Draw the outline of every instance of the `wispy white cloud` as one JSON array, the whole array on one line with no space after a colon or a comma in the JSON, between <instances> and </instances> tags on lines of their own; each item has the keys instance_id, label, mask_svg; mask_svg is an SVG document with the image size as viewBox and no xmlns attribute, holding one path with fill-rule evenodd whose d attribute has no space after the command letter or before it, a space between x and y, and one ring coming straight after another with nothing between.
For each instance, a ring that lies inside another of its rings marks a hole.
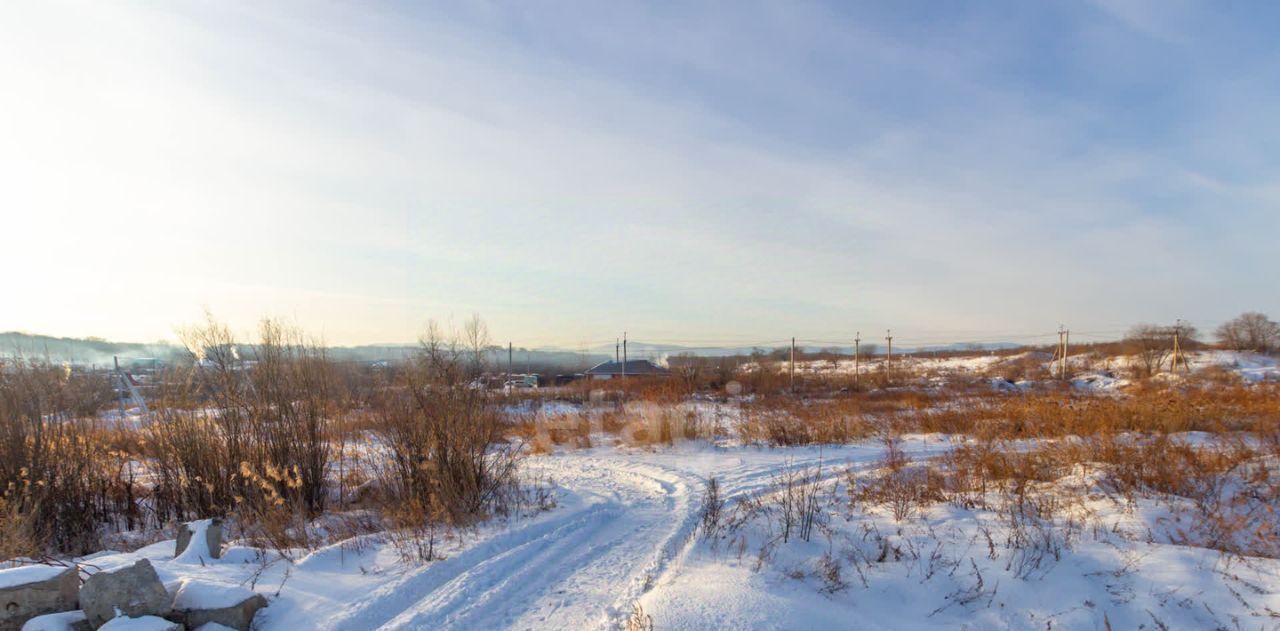
<instances>
[{"instance_id":1,"label":"wispy white cloud","mask_svg":"<svg viewBox=\"0 0 1280 631\"><path fill-rule=\"evenodd\" d=\"M1095 327L1141 318L1223 317L1240 308L1274 308L1249 285L1262 280L1260 253L1230 246L1261 240L1246 224L1273 229L1264 180L1233 181L1203 169L1195 157L1214 140L1196 136L1171 149L1158 130L1125 130L1126 109L1163 104L1033 73L1016 56L1042 54L1028 34L1047 25L983 15L925 21L790 4L708 8L595 5L380 7L346 5L114 4L9 7L0 23L0 78L23 98L2 103L0 167L9 181L0 195L15 233L32 235L0 257L43 262L16 282L33 300L0 316L0 327L148 338L193 318L204 304L242 324L264 314L290 315L339 343L409 339L426 318L480 311L501 336L563 342L610 338L622 328L714 336L905 327L923 331L1022 331L1064 320ZM1082 9L1054 36L1064 58L1044 61L1046 71L1081 74L1102 48L1125 51L1128 28L1153 28L1163 46L1188 46L1170 21L1142 27L1149 14L1107 6L1125 27L1115 30ZM1158 112L1185 125L1232 134L1260 119L1262 103L1231 112L1209 97L1184 113ZM1264 96L1267 89L1244 77L1241 89ZM84 306L102 306L100 318L84 318ZM1098 45L1075 56L1072 40Z\"/></svg>"}]
</instances>

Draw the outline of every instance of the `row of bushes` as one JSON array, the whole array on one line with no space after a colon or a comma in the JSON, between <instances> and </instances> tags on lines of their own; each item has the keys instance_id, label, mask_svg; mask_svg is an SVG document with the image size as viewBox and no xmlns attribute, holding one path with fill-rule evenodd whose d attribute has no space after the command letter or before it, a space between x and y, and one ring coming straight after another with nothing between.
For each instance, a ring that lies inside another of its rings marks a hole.
<instances>
[{"instance_id":1,"label":"row of bushes","mask_svg":"<svg viewBox=\"0 0 1280 631\"><path fill-rule=\"evenodd\" d=\"M191 363L157 376L150 402L151 413L138 428L96 415L111 398L111 384L102 376L72 372L36 361L13 359L0 366L0 556L90 552L102 548L105 536L129 530L160 530L178 521L221 515L231 516L245 535L278 549L311 544L308 524L323 513L347 508L352 502L378 509L397 526L460 525L506 509L516 491L518 451L504 442L504 421L491 396L468 385L479 369L476 334L483 334L483 325L475 320L463 334L446 336L433 327L414 361L387 370L344 365L330 359L322 346L273 321L264 322L254 345L241 344L225 326L212 321L183 335L195 355Z\"/></svg>"},{"instance_id":2,"label":"row of bushes","mask_svg":"<svg viewBox=\"0 0 1280 631\"><path fill-rule=\"evenodd\" d=\"M1187 386L1152 383L1128 389L1122 396L1100 395L1066 389L1049 389L1017 394L998 393L987 389L873 391L826 398L797 399L788 397L765 398L740 404L741 436L750 442L784 445L845 442L875 435L910 433L936 433L972 436L987 439L1012 439L1113 434L1128 432L1171 433L1194 431L1211 432L1251 432L1273 442L1280 441L1280 384L1219 384L1211 387Z\"/></svg>"},{"instance_id":3,"label":"row of bushes","mask_svg":"<svg viewBox=\"0 0 1280 631\"><path fill-rule=\"evenodd\" d=\"M668 444L674 439L712 439L735 435L748 443L784 446L844 443L876 436L916 433L963 435L986 440L1004 440L1127 433L1250 432L1274 443L1280 441L1280 385L1197 382L1151 382L1130 387L1121 395L1097 394L1064 388L1048 388L1019 393L998 392L985 385L939 389L895 389L829 394L824 397L767 396L738 401L725 407L688 405L681 397L645 399L664 387L658 382L627 387L631 402L550 419L532 418L515 429L540 451L559 445L591 446L591 432L602 431L630 444Z\"/></svg>"}]
</instances>

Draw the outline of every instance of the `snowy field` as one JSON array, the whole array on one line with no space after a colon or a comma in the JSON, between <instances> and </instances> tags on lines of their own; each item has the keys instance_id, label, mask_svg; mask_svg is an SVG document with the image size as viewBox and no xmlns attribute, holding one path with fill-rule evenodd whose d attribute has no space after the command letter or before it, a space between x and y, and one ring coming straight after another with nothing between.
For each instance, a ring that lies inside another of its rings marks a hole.
<instances>
[{"instance_id":1,"label":"snowy field","mask_svg":"<svg viewBox=\"0 0 1280 631\"><path fill-rule=\"evenodd\" d=\"M894 369L909 373L970 375L981 374L1003 364L1027 360L1038 363L1040 367L1049 372L1056 370L1056 364L1049 353L1029 351L1010 355L984 354L944 357L932 357L926 354L894 357ZM1184 354L1189 369L1194 372L1212 368L1222 369L1239 375L1242 380L1252 382L1280 380L1280 371L1274 358L1249 352L1218 350L1188 352ZM798 374L852 374L857 370L865 375L873 374L885 364L883 357L863 358L859 363L851 359L811 361L797 361L796 368ZM1069 369L1074 373L1082 371L1127 371L1137 363L1134 357L1112 356L1095 357L1092 353L1077 353L1068 355ZM784 360L774 364L784 369L788 364Z\"/></svg>"},{"instance_id":2,"label":"snowy field","mask_svg":"<svg viewBox=\"0 0 1280 631\"><path fill-rule=\"evenodd\" d=\"M523 452L518 482L534 501L517 501L514 513L467 527L432 526L433 554L411 558L404 547L423 544L422 533L386 532L385 506L360 499L376 477L370 465L388 454L384 436L362 429L330 464L332 478L362 472L344 501L338 494L307 530L310 549L269 550L233 540L220 560L194 547L175 559L173 540L155 542L161 527L121 533L108 541L132 552L102 552L77 559L86 573L122 568L146 557L172 593L228 593L249 588L270 600L253 623L259 631L402 629L1280 629L1280 519L1275 518L1280 476L1275 424L1276 360L1248 353L1206 352L1188 355L1193 376L1160 374L1156 392L1125 377L1128 358L1071 358L1071 384L1043 378L1053 364L1042 354L906 359L894 385L856 394L834 386L813 396L701 393L679 399L615 398L552 389L501 402L502 435ZM1010 380L998 371L1008 361L1040 366L1037 379ZM798 367L805 376L853 371L850 362L810 362ZM121 466L144 484L154 484L148 463L132 459ZM106 426L133 427L137 411L105 413ZM1029 423L1108 419L1061 432ZM1074 416L1049 413L1064 407L1078 410Z\"/></svg>"},{"instance_id":3,"label":"snowy field","mask_svg":"<svg viewBox=\"0 0 1280 631\"><path fill-rule=\"evenodd\" d=\"M623 626L639 605L657 629L914 629L1251 629L1280 627L1280 561L1228 556L1204 548L1173 544L1157 530L1169 511L1148 501L1129 507L1098 494L1085 474L1064 489L1085 512L1015 534L997 512L940 504L898 521L886 507L850 503L847 484L881 465L886 449L880 442L788 449L714 445L698 440L655 451L605 446L529 458L528 472L555 481L556 507L461 533L443 544L445 559L407 567L388 544L374 537L347 541L306 554L293 564L249 547L232 547L219 561L186 554L175 560L172 540L125 554L103 553L83 560L107 570L148 557L171 588L190 578L251 587L272 600L255 621L259 629L605 629ZM816 487L817 518L808 535L781 540L776 501L786 472L808 472ZM919 460L946 452L952 445L940 436L908 436L901 444L905 456ZM724 514L716 527L705 526L703 507L709 478L719 485Z\"/></svg>"}]
</instances>

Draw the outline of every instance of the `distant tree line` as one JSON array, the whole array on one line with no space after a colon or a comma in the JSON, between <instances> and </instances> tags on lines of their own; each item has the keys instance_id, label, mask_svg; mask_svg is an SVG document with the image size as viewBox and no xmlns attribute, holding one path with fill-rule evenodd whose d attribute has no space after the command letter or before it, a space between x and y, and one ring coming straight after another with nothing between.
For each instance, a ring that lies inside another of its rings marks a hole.
<instances>
[{"instance_id":1,"label":"distant tree line","mask_svg":"<svg viewBox=\"0 0 1280 631\"><path fill-rule=\"evenodd\" d=\"M1224 323L1216 329L1215 335L1221 345L1232 350L1244 351L1248 350L1264 353L1274 352L1280 345L1280 324L1270 319L1264 314L1257 312L1247 312L1234 319Z\"/></svg>"},{"instance_id":2,"label":"distant tree line","mask_svg":"<svg viewBox=\"0 0 1280 631\"><path fill-rule=\"evenodd\" d=\"M1167 363L1178 361L1174 354L1176 344L1181 351L1192 350L1203 346L1199 331L1189 323L1179 322L1173 325L1161 325L1146 323L1137 324L1129 330L1122 342L1123 350L1135 358L1135 369L1144 376L1149 376L1161 371ZM1247 312L1222 324L1213 333L1220 347L1230 350L1270 353L1280 348L1280 325L1260 312Z\"/></svg>"}]
</instances>

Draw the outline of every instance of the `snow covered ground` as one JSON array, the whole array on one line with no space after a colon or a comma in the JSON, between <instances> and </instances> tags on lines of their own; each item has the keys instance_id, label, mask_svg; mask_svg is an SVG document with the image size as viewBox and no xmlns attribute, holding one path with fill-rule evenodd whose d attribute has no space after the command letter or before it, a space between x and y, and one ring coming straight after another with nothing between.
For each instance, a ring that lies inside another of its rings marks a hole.
<instances>
[{"instance_id":1,"label":"snow covered ground","mask_svg":"<svg viewBox=\"0 0 1280 631\"><path fill-rule=\"evenodd\" d=\"M1226 369L1240 375L1246 382L1275 381L1280 380L1280 370L1275 359L1271 357L1254 353L1230 351L1206 351L1188 354L1188 362L1192 371L1212 367L1218 367Z\"/></svg>"},{"instance_id":2,"label":"snow covered ground","mask_svg":"<svg viewBox=\"0 0 1280 631\"><path fill-rule=\"evenodd\" d=\"M191 578L254 589L272 601L256 618L259 629L603 629L620 627L638 603L659 629L749 628L754 629L997 629L1280 628L1280 562L1271 559L1230 557L1203 548L1171 544L1151 528L1169 513L1155 504L1121 505L1095 494L1087 479L1069 491L1092 516L1028 531L1041 538L1018 543L997 511L938 504L899 522L883 507L849 505L848 481L880 467L885 447L876 441L834 447L762 448L690 442L656 450L606 446L528 458L527 472L555 481L557 506L549 511L486 525L441 543L445 558L425 564L405 564L390 543L366 536L317 550L291 563L269 553L235 545L217 560L189 552L175 559L172 540L127 553L101 553L83 561L106 570L149 557L171 590ZM769 511L734 512L743 499L767 504L777 493L780 473L807 470L821 483L820 515L810 539L780 542ZM725 521L740 520L711 537L700 527L706 481L714 476L725 501ZM908 457L920 459L943 453L952 446L945 436L910 436L901 444Z\"/></svg>"},{"instance_id":3,"label":"snow covered ground","mask_svg":"<svg viewBox=\"0 0 1280 631\"><path fill-rule=\"evenodd\" d=\"M869 507L850 510L844 498L843 463L852 463L855 476L875 465L876 448L869 445L862 454L857 447L801 456L786 462L791 468L816 467L820 460L835 481L822 501L818 527L810 540L778 543L780 528L774 517L759 517L734 533L700 540L640 601L659 629L734 628L767 629L1181 629L1280 628L1280 563L1272 559L1230 557L1202 548L1168 543L1179 527L1163 504L1145 499L1127 508L1100 494L1087 477L1062 490L1079 501L1066 515L1015 533L1001 512L939 504L899 522L885 508ZM722 475L729 498L758 493L763 468L747 466L745 476L732 470ZM922 437L907 444L907 452L916 456L937 453L944 443Z\"/></svg>"},{"instance_id":4,"label":"snow covered ground","mask_svg":"<svg viewBox=\"0 0 1280 631\"><path fill-rule=\"evenodd\" d=\"M926 355L901 356L894 359L895 369L905 374L973 376L986 374L1002 365L1031 360L1050 374L1056 373L1057 366L1049 353L1030 351L1011 355L980 354L937 358ZM1236 375L1244 382L1280 381L1280 368L1274 358L1256 353L1221 350L1189 352L1185 354L1188 366L1193 373L1209 369L1221 369ZM1069 370L1078 377L1077 388L1088 390L1115 390L1128 386L1132 382L1113 373L1127 371L1136 360L1128 356L1096 357L1090 353L1079 353L1068 356ZM864 375L874 374L884 362L882 357L863 359L858 365L852 360L827 361L801 361L796 364L797 374L804 375L840 374L853 375L856 367ZM776 369L785 370L788 364L784 361L774 363ZM1166 359L1162 370L1168 370L1170 362ZM748 364L745 369L754 369L754 365Z\"/></svg>"}]
</instances>

